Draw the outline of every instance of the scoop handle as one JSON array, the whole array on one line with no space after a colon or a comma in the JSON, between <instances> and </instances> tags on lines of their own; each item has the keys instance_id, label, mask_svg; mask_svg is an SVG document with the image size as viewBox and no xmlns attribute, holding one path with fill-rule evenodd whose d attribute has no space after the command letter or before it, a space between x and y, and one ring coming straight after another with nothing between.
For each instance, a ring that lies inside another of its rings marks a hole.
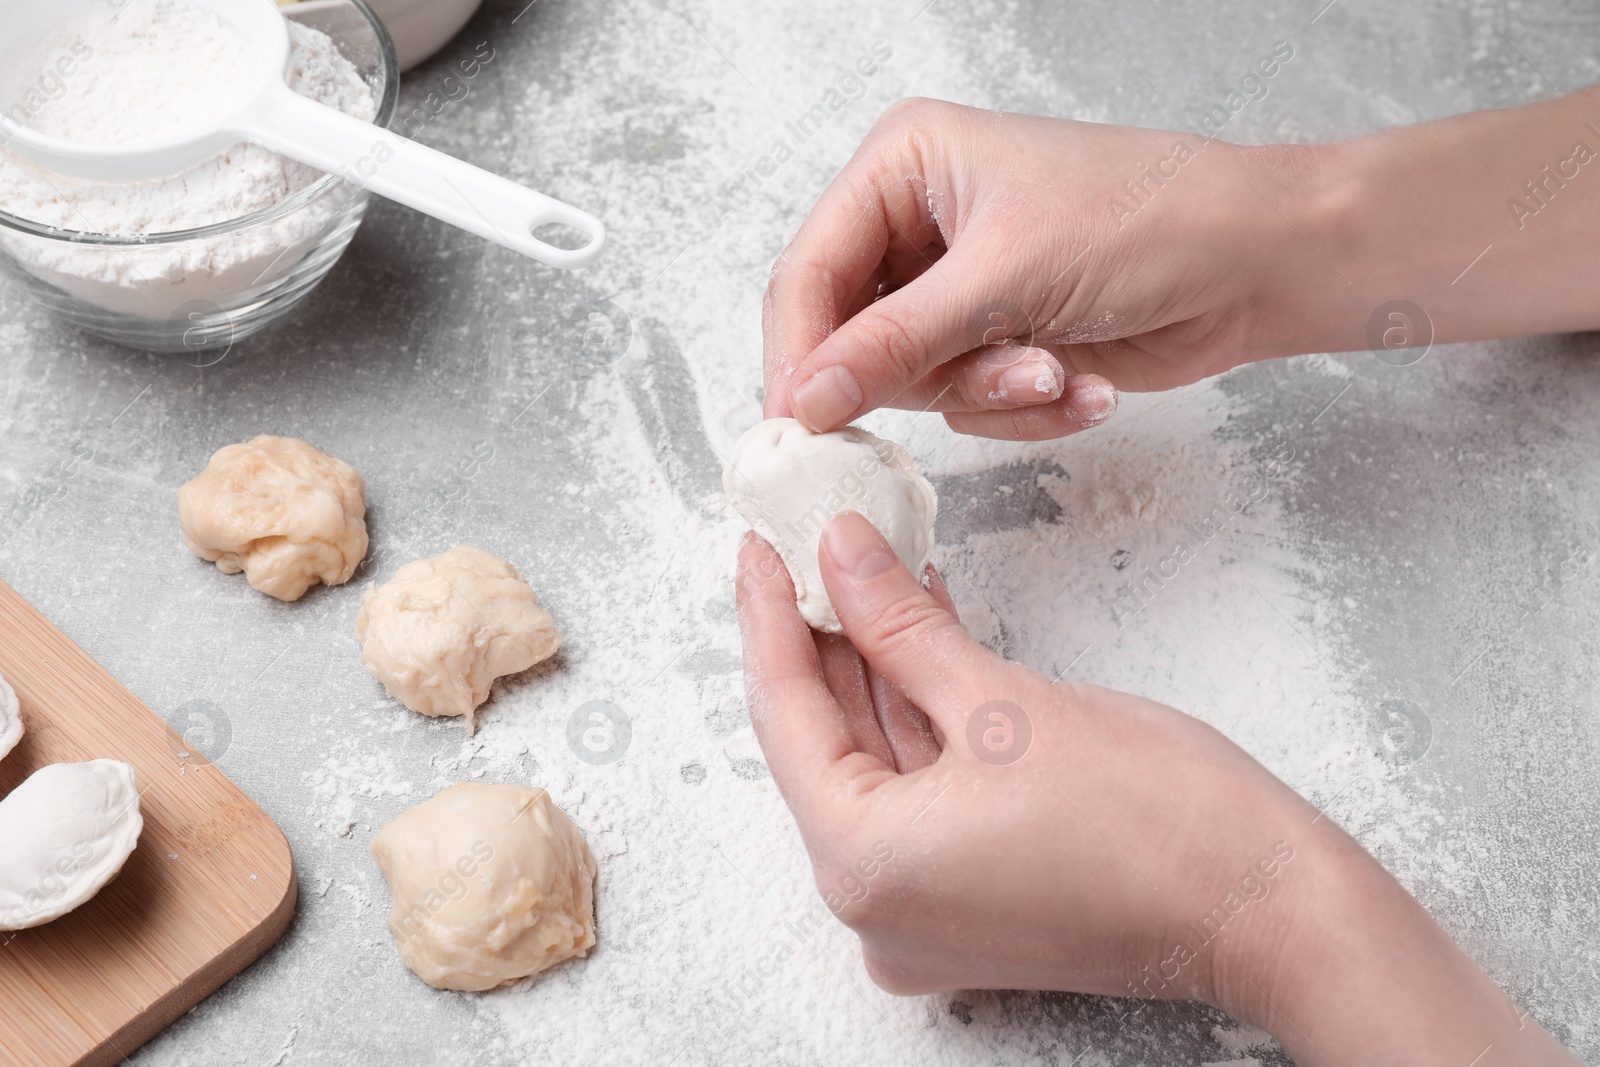
<instances>
[{"instance_id":1,"label":"scoop handle","mask_svg":"<svg viewBox=\"0 0 1600 1067\"><path fill-rule=\"evenodd\" d=\"M572 270L595 262L605 241L605 227L595 216L453 157L299 95L286 87L273 92L241 122L241 134L264 147L343 178L384 196L553 267ZM589 239L581 248L564 249L532 236L535 229L554 222L577 230Z\"/></svg>"}]
</instances>

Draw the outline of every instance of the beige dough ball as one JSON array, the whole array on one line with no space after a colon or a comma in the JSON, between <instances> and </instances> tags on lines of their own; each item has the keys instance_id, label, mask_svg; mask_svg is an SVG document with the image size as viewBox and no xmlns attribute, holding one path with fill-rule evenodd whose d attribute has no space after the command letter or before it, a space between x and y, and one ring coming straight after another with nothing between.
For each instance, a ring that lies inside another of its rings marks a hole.
<instances>
[{"instance_id":1,"label":"beige dough ball","mask_svg":"<svg viewBox=\"0 0 1600 1067\"><path fill-rule=\"evenodd\" d=\"M179 489L179 511L184 543L190 550L228 574L244 571L251 586L282 601L297 601L315 582L337 585L348 581L367 552L364 481L352 467L297 438L260 435L244 443L223 447L213 455L204 471Z\"/></svg>"},{"instance_id":2,"label":"beige dough ball","mask_svg":"<svg viewBox=\"0 0 1600 1067\"><path fill-rule=\"evenodd\" d=\"M544 790L521 785L468 782L452 786L386 824L372 840L371 850L390 887L393 905L387 922L404 963L428 984L441 989L481 991L540 972L570 958L584 956L596 942L593 905L594 859L580 831Z\"/></svg>"},{"instance_id":3,"label":"beige dough ball","mask_svg":"<svg viewBox=\"0 0 1600 1067\"><path fill-rule=\"evenodd\" d=\"M472 731L474 709L486 699L495 678L520 672L556 653L562 639L550 614L540 604L535 593L510 563L480 548L464 545L438 556L406 564L384 585L368 590L355 623L363 664L382 683L390 695L415 711L428 716L462 716Z\"/></svg>"}]
</instances>

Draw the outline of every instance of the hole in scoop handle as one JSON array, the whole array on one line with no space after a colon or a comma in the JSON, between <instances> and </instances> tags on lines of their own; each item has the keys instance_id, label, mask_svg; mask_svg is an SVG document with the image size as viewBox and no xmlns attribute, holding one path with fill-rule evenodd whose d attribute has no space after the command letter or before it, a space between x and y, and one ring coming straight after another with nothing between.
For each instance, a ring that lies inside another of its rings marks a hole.
<instances>
[{"instance_id":1,"label":"hole in scoop handle","mask_svg":"<svg viewBox=\"0 0 1600 1067\"><path fill-rule=\"evenodd\" d=\"M571 269L587 266L597 258L605 241L604 225L593 215L404 137L303 97L285 87L246 121L242 132L251 140L281 154L342 177L377 193L556 268ZM587 236L588 242L576 249L561 248L533 237L533 230L553 223L571 227Z\"/></svg>"}]
</instances>

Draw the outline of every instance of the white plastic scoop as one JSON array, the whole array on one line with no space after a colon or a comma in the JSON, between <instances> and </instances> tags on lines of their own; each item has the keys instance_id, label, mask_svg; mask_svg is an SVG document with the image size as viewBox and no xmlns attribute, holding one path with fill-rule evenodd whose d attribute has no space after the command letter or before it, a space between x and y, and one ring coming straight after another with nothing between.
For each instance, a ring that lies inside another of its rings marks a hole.
<instances>
[{"instance_id":1,"label":"white plastic scoop","mask_svg":"<svg viewBox=\"0 0 1600 1067\"><path fill-rule=\"evenodd\" d=\"M250 41L260 60L253 73L257 81L240 106L218 121L177 131L161 138L131 143L89 143L41 134L0 109L0 144L37 165L62 174L100 181L135 181L175 175L216 156L234 144L249 141L347 180L551 266L570 270L595 261L605 241L604 225L593 215L295 93L285 81L291 46L288 22L270 0L184 0L225 19ZM16 42L37 40L92 5L82 0L0 0L0 46L10 50ZM576 229L589 239L581 248L563 249L535 237L532 232L551 223ZM0 56L0 62L15 67L16 55ZM152 0L120 0L120 8Z\"/></svg>"}]
</instances>

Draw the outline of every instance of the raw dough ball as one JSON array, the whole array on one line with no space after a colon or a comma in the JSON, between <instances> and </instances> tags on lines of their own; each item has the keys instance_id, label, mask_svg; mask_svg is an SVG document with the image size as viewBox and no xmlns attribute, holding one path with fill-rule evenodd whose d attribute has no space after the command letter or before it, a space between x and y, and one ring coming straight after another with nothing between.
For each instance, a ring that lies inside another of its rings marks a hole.
<instances>
[{"instance_id":1,"label":"raw dough ball","mask_svg":"<svg viewBox=\"0 0 1600 1067\"><path fill-rule=\"evenodd\" d=\"M226 574L244 571L251 586L280 600L295 601L316 581L335 586L349 580L367 551L364 480L352 467L299 439L262 435L247 442L218 449L204 471L179 490L179 511L185 545L199 557L214 562Z\"/></svg>"},{"instance_id":2,"label":"raw dough ball","mask_svg":"<svg viewBox=\"0 0 1600 1067\"><path fill-rule=\"evenodd\" d=\"M88 901L119 871L135 846L143 825L133 771L130 765L107 758L81 763L50 764L39 769L0 802L0 918L0 930L24 929L53 920Z\"/></svg>"},{"instance_id":3,"label":"raw dough ball","mask_svg":"<svg viewBox=\"0 0 1600 1067\"><path fill-rule=\"evenodd\" d=\"M4 678L0 675L0 759L12 750L20 740L23 734L23 726L18 699L14 691Z\"/></svg>"},{"instance_id":4,"label":"raw dough ball","mask_svg":"<svg viewBox=\"0 0 1600 1067\"><path fill-rule=\"evenodd\" d=\"M731 504L759 534L773 545L787 566L794 584L800 613L812 628L835 634L843 630L821 579L818 551L821 532L831 518L845 510L861 514L875 526L914 575L920 577L932 551L936 501L934 490L902 447L855 426L817 435L792 418L773 418L757 424L742 435L734 447L722 482Z\"/></svg>"},{"instance_id":5,"label":"raw dough ball","mask_svg":"<svg viewBox=\"0 0 1600 1067\"><path fill-rule=\"evenodd\" d=\"M544 970L570 958L584 956L595 943L593 896L595 862L580 831L544 790L520 785L467 782L448 787L431 799L402 813L374 836L370 849L388 882L393 902L388 921L404 963L429 985L443 989L482 991Z\"/></svg>"},{"instance_id":6,"label":"raw dough ball","mask_svg":"<svg viewBox=\"0 0 1600 1067\"><path fill-rule=\"evenodd\" d=\"M390 695L425 716L464 716L471 731L473 710L486 699L494 678L520 672L556 653L562 639L550 614L541 606L535 593L510 563L480 548L464 545L436 557L415 561L400 568L386 584L368 591L355 623L364 665L383 684Z\"/></svg>"}]
</instances>

